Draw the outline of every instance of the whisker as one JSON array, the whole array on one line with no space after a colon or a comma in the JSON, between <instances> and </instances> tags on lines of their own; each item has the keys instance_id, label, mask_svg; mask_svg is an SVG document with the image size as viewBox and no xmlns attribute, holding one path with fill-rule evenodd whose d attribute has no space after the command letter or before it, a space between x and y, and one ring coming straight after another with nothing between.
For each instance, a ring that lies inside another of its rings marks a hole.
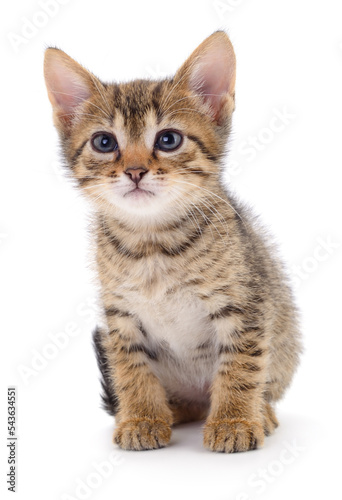
<instances>
[{"instance_id":1,"label":"whisker","mask_svg":"<svg viewBox=\"0 0 342 500\"><path fill-rule=\"evenodd\" d=\"M66 113L62 115L58 115L61 117L74 116L84 116L91 117L87 119L90 120L98 122L100 125L100 121L101 119L106 121L107 124L107 122L108 121L103 118L98 117L95 115L90 113L76 112L78 113L72 112L74 113Z\"/></svg>"},{"instance_id":2,"label":"whisker","mask_svg":"<svg viewBox=\"0 0 342 500\"><path fill-rule=\"evenodd\" d=\"M166 114L169 109L179 102L186 99L192 99L195 97L214 96L218 96L218 97L222 94L214 94L208 93L204 93L202 94L191 94L193 95L183 97L179 99L174 102L165 110L163 110L163 114Z\"/></svg>"},{"instance_id":3,"label":"whisker","mask_svg":"<svg viewBox=\"0 0 342 500\"><path fill-rule=\"evenodd\" d=\"M213 235L210 224L211 222L209 218L204 214L202 210L200 210L198 206L195 204L191 202L190 201L190 206L194 207L200 214L203 218L205 220L209 222L208 226L211 233L212 239L213 237ZM194 212L190 209L196 219L196 220L199 225L199 231L200 229L202 240L203 238L203 232L198 220L198 219ZM188 194L186 190L178 187L177 189L181 192L184 193ZM185 206L185 202L183 202L184 207Z\"/></svg>"},{"instance_id":4,"label":"whisker","mask_svg":"<svg viewBox=\"0 0 342 500\"><path fill-rule=\"evenodd\" d=\"M94 76L91 73L91 76L92 80L96 87L102 99L107 107L107 110L110 116L112 115L112 111L111 110L108 102L103 92L101 92L101 91Z\"/></svg>"},{"instance_id":5,"label":"whisker","mask_svg":"<svg viewBox=\"0 0 342 500\"><path fill-rule=\"evenodd\" d=\"M78 96L75 96L75 95L63 92L56 91L52 91L52 93L57 94L66 95L74 98L91 105L95 107L101 111L106 116L111 119L111 116L104 110L95 104L90 102L87 100L85 100Z\"/></svg>"},{"instance_id":6,"label":"whisker","mask_svg":"<svg viewBox=\"0 0 342 500\"><path fill-rule=\"evenodd\" d=\"M178 113L188 113L186 114L197 113L206 116L208 116L208 114L204 112L195 109L189 108L181 108L180 110L176 110L172 112L167 116L170 117L175 114Z\"/></svg>"},{"instance_id":7,"label":"whisker","mask_svg":"<svg viewBox=\"0 0 342 500\"><path fill-rule=\"evenodd\" d=\"M170 91L164 99L162 99L160 105L158 109L158 113L160 112L161 106L166 105L168 101L169 98L175 90L179 84L183 81L185 77L189 76L190 72L191 68L192 70L192 65L189 65L189 67L182 77L180 78L176 84L172 87Z\"/></svg>"},{"instance_id":8,"label":"whisker","mask_svg":"<svg viewBox=\"0 0 342 500\"><path fill-rule=\"evenodd\" d=\"M227 230L226 234L229 240L228 228L227 227L227 223L223 218L221 214L217 211L213 204L211 204L207 199L208 205L202 198L200 201L214 216L216 219L218 216L218 220L221 224L226 226ZM199 211L204 219L214 226L215 229L218 233L224 245L225 245L225 241L224 241L221 233L218 229L214 222L208 217L207 217L201 209L196 204L192 203L190 204ZM195 196L194 193L190 193L184 189L180 191L185 192L187 196ZM217 215L215 215L213 211L210 208L211 205L217 213Z\"/></svg>"},{"instance_id":9,"label":"whisker","mask_svg":"<svg viewBox=\"0 0 342 500\"><path fill-rule=\"evenodd\" d=\"M82 187L82 189L86 190L87 189L92 189L103 186L107 186L109 184L107 183L103 183L101 184L94 184L90 186L86 187ZM89 180L91 180L90 178Z\"/></svg>"},{"instance_id":10,"label":"whisker","mask_svg":"<svg viewBox=\"0 0 342 500\"><path fill-rule=\"evenodd\" d=\"M202 187L195 184L184 181L175 180L173 181L178 182L186 184L191 185L209 193L212 196L214 196L222 201L228 206L229 206L231 210L233 210L235 214L239 217L241 221L244 225L247 231L248 229L245 223L240 215L229 202L211 191L207 189Z\"/></svg>"},{"instance_id":11,"label":"whisker","mask_svg":"<svg viewBox=\"0 0 342 500\"><path fill-rule=\"evenodd\" d=\"M189 211L189 209L185 204L180 201L182 200L174 200L173 203L177 206L181 208L181 209L184 208L186 209L186 218L190 221L194 228L200 232L201 234L202 239L203 237L202 231L198 220L199 219L195 219L194 215L191 209ZM171 214L173 212L167 212Z\"/></svg>"}]
</instances>

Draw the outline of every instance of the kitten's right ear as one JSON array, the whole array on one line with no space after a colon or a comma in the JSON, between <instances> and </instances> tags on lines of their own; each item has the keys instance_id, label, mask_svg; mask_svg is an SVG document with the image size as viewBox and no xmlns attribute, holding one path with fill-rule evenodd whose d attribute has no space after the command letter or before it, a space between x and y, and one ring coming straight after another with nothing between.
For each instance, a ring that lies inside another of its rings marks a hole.
<instances>
[{"instance_id":1,"label":"kitten's right ear","mask_svg":"<svg viewBox=\"0 0 342 500\"><path fill-rule=\"evenodd\" d=\"M44 73L48 96L53 108L55 125L60 129L66 129L71 123L72 119L75 115L78 106L91 97L96 87L96 80L100 86L102 84L89 72L60 49L48 48L45 53L44 68Z\"/></svg>"},{"instance_id":2,"label":"kitten's right ear","mask_svg":"<svg viewBox=\"0 0 342 500\"><path fill-rule=\"evenodd\" d=\"M202 42L186 61L176 74L174 80L177 85L184 86L191 91L202 98L202 101L205 105L209 115L219 124L223 124L232 113L235 106L235 89L236 61L233 47L227 35L224 31L217 31Z\"/></svg>"}]
</instances>

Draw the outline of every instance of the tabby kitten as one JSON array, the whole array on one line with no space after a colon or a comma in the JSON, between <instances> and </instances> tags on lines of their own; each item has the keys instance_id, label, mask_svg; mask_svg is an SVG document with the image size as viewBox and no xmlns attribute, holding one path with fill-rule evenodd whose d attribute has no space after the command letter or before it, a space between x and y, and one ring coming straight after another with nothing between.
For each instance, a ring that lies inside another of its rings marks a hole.
<instances>
[{"instance_id":1,"label":"tabby kitten","mask_svg":"<svg viewBox=\"0 0 342 500\"><path fill-rule=\"evenodd\" d=\"M137 80L129 83L105 84L60 50L48 48L45 59L45 79L65 159L71 174L95 208L94 232L97 248L96 258L104 314L102 323L93 336L101 373L105 407L116 419L114 442L124 449L142 450L163 447L170 441L172 424L205 418L204 445L212 451L228 452L247 451L262 446L264 439L278 424L272 405L283 396L297 365L300 349L297 315L282 267L268 242L246 208L239 205L226 190L221 180L227 141L234 109L235 55L227 35L220 30L205 40L172 78L157 81Z\"/></svg>"}]
</instances>

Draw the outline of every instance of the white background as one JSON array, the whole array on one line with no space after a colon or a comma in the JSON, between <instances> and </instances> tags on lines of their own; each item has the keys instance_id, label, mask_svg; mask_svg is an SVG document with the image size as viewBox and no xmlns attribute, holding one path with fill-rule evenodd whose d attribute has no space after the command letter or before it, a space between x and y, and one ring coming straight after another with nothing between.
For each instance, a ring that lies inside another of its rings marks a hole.
<instances>
[{"instance_id":1,"label":"white background","mask_svg":"<svg viewBox=\"0 0 342 500\"><path fill-rule=\"evenodd\" d=\"M16 498L22 500L111 499L208 498L218 500L337 498L340 485L341 414L340 409L341 301L341 174L342 4L337 0L224 0L66 1L45 18L39 1L18 0L1 5L2 24L0 237L1 281L1 443L1 498L13 498L6 490L7 455L6 446L6 387L15 384L18 394L18 478ZM126 80L137 77L156 77L173 73L204 38L222 27L229 32L237 54L237 105L227 167L227 180L240 197L252 204L275 236L295 282L297 299L302 313L305 354L290 391L278 407L280 426L261 451L230 455L214 454L202 449L201 424L184 425L174 430L170 448L147 452L123 452L111 443L114 420L100 409L98 372L91 344L91 331L96 323L95 290L89 265L88 206L60 173L57 142L43 80L42 67L44 49L48 44L60 47L104 80ZM280 131L272 132L273 117L285 111L290 116ZM261 151L246 152L248 137L258 137ZM42 24L27 38L13 40L28 30L27 20ZM52 336L62 332L66 346L51 349ZM95 468L110 458L116 463L99 474Z\"/></svg>"}]
</instances>

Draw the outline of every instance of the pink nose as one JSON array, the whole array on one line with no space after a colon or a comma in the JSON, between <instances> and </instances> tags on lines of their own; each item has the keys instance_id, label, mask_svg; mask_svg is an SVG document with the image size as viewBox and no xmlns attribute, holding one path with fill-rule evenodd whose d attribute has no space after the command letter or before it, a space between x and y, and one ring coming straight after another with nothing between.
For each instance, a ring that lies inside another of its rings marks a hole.
<instances>
[{"instance_id":1,"label":"pink nose","mask_svg":"<svg viewBox=\"0 0 342 500\"><path fill-rule=\"evenodd\" d=\"M142 178L148 171L149 170L143 167L130 167L125 170L125 174L129 176L133 182L135 182L137 186L138 184Z\"/></svg>"}]
</instances>

